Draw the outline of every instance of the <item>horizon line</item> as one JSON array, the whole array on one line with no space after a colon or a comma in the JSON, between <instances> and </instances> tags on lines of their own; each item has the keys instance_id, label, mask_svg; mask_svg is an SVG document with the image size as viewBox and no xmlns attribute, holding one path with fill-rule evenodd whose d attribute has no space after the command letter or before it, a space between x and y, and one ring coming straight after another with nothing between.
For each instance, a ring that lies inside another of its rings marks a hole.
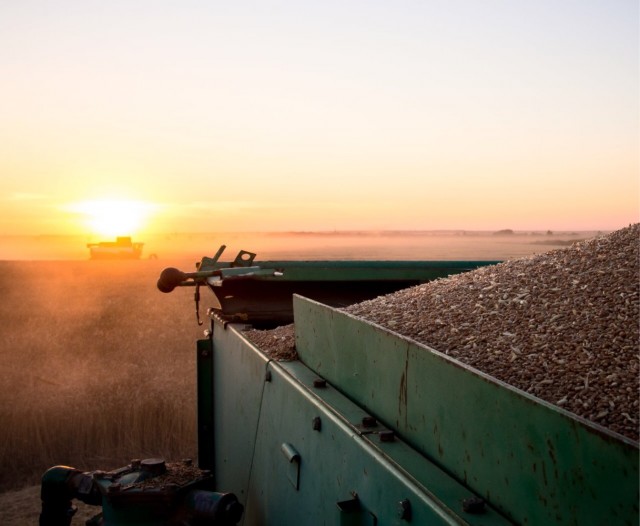
<instances>
[{"instance_id":1,"label":"horizon line","mask_svg":"<svg viewBox=\"0 0 640 526\"><path fill-rule=\"evenodd\" d=\"M382 229L308 230L236 230L188 231L176 231L148 232L140 234L140 236L196 236L226 234L243 235L394 235L411 234L415 235L444 234L484 234L523 235L577 235L587 233L608 233L619 229L560 229L556 230L547 228L535 229L514 229L510 228L494 229ZM0 233L0 237L110 237L92 233L63 234L53 233L22 234ZM122 237L140 237L132 235L123 234L119 236L111 236L111 238Z\"/></svg>"}]
</instances>

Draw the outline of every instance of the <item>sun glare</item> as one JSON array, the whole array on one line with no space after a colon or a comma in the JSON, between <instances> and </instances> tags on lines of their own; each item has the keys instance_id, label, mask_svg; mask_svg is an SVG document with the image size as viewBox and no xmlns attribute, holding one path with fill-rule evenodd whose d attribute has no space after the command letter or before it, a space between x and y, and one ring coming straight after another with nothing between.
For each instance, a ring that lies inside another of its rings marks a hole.
<instances>
[{"instance_id":1,"label":"sun glare","mask_svg":"<svg viewBox=\"0 0 640 526\"><path fill-rule=\"evenodd\" d=\"M91 233L107 237L126 236L135 236L150 214L153 207L151 204L139 201L119 200L106 200L81 201L71 206L71 210L84 216L84 223L90 229Z\"/></svg>"}]
</instances>

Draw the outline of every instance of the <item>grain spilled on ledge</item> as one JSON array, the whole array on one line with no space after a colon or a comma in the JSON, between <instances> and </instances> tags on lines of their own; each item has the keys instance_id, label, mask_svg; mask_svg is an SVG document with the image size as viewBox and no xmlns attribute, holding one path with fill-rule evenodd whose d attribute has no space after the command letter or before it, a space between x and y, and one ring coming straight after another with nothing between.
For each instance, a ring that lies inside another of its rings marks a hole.
<instances>
[{"instance_id":1,"label":"grain spilled on ledge","mask_svg":"<svg viewBox=\"0 0 640 526\"><path fill-rule=\"evenodd\" d=\"M344 308L349 313L380 325L433 348L522 390L637 441L639 418L639 356L638 352L640 309L640 224L635 224L607 235L576 243L570 247L511 261L434 281Z\"/></svg>"},{"instance_id":2,"label":"grain spilled on ledge","mask_svg":"<svg viewBox=\"0 0 640 526\"><path fill-rule=\"evenodd\" d=\"M270 358L277 361L293 361L298 359L295 342L294 324L282 326L269 330L261 330L251 329L244 332L244 334L250 341Z\"/></svg>"}]
</instances>

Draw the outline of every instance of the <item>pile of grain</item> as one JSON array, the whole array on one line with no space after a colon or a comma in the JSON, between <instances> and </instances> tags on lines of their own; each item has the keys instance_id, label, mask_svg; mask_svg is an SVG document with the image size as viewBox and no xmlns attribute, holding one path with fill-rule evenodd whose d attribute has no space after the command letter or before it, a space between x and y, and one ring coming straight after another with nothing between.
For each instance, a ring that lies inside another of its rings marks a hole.
<instances>
[{"instance_id":1,"label":"pile of grain","mask_svg":"<svg viewBox=\"0 0 640 526\"><path fill-rule=\"evenodd\" d=\"M510 261L414 287L345 308L347 312L376 323L418 341L525 391L638 441L639 383L639 291L640 225L636 224L619 231L536 256Z\"/></svg>"},{"instance_id":2,"label":"pile of grain","mask_svg":"<svg viewBox=\"0 0 640 526\"><path fill-rule=\"evenodd\" d=\"M292 361L298 359L295 343L294 326L292 325L281 326L270 330L257 330L253 329L249 330L244 333L250 341L270 358L277 361Z\"/></svg>"},{"instance_id":3,"label":"pile of grain","mask_svg":"<svg viewBox=\"0 0 640 526\"><path fill-rule=\"evenodd\" d=\"M183 461L184 462L166 463L166 472L160 475L143 480L143 481L132 484L131 487L140 489L161 488L168 485L185 486L188 484L201 479L209 475L209 472L200 469L189 462Z\"/></svg>"}]
</instances>

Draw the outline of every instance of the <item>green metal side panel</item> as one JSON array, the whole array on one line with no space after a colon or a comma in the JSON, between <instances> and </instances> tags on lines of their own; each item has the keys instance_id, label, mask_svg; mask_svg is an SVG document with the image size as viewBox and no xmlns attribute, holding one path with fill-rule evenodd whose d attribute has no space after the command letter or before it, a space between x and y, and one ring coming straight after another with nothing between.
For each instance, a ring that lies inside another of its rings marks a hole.
<instances>
[{"instance_id":1,"label":"green metal side panel","mask_svg":"<svg viewBox=\"0 0 640 526\"><path fill-rule=\"evenodd\" d=\"M506 526L510 523L490 506L480 515L464 512L462 502L474 494L400 439L381 443L380 434L387 429L379 425L365 428L360 424L367 413L334 388L313 385L318 376L299 361L286 363L270 361L242 336L241 327L215 321L213 337L215 362L215 475L218 491L233 491L246 508L241 523L245 526L263 525L296 526L303 524L352 525L408 524L492 526ZM409 502L411 517L402 518L401 502Z\"/></svg>"},{"instance_id":2,"label":"green metal side panel","mask_svg":"<svg viewBox=\"0 0 640 526\"><path fill-rule=\"evenodd\" d=\"M303 298L294 297L296 344L301 361L402 436L407 442L443 467L519 524L638 524L638 445L525 393L491 378L425 346L337 310Z\"/></svg>"},{"instance_id":3,"label":"green metal side panel","mask_svg":"<svg viewBox=\"0 0 640 526\"><path fill-rule=\"evenodd\" d=\"M210 339L197 340L196 352L197 376L197 424L198 442L199 446L198 451L198 464L201 469L214 470L214 459L212 454L215 442L213 417L214 405L213 382L213 352L212 343ZM206 447L201 447L206 444Z\"/></svg>"},{"instance_id":4,"label":"green metal side panel","mask_svg":"<svg viewBox=\"0 0 640 526\"><path fill-rule=\"evenodd\" d=\"M365 261L355 260L351 261L256 261L252 264L263 269L275 269L283 272L283 276L261 275L254 275L252 279L268 281L306 281L311 280L328 281L343 281L392 280L407 280L412 279L425 281L474 269L480 267L498 263L498 261ZM222 267L231 263L218 263L216 267Z\"/></svg>"},{"instance_id":5,"label":"green metal side panel","mask_svg":"<svg viewBox=\"0 0 640 526\"><path fill-rule=\"evenodd\" d=\"M334 388L315 386L316 374L300 362L271 362L243 337L239 327L215 322L214 326L216 459L215 476L219 490L234 492L246 508L241 523L245 526L263 525L296 526L304 524L353 525L408 524L494 526L506 526L510 523L489 506L480 516L463 512L462 501L474 494L402 441L380 442L380 432L387 430L379 425L364 429L360 424L368 414ZM402 518L402 501L410 503L411 517Z\"/></svg>"},{"instance_id":6,"label":"green metal side panel","mask_svg":"<svg viewBox=\"0 0 640 526\"><path fill-rule=\"evenodd\" d=\"M244 518L244 525L276 524L280 526L297 526L305 524L368 524L401 525L410 522L400 516L399 505L402 500L411 503L411 524L442 525L506 526L510 523L490 507L480 515L464 514L461 501L474 495L400 440L388 443L379 442L380 426L368 433L355 425L367 414L334 389L313 387L313 380L318 377L300 362L283 363L271 362L268 367L272 374L265 386L256 438L250 484ZM351 512L348 505L341 510L338 504L351 501L354 495L358 495L357 508ZM320 429L313 429L314 418L320 420Z\"/></svg>"},{"instance_id":7,"label":"green metal side panel","mask_svg":"<svg viewBox=\"0 0 640 526\"><path fill-rule=\"evenodd\" d=\"M241 503L245 501L249 482L255 437L257 428L268 359L239 336L239 330L242 326L224 324L216 320L213 324L214 372L213 397L215 401L214 421L215 431L215 440L207 446L216 447L210 454L215 460L215 479L217 488L221 491L234 493Z\"/></svg>"},{"instance_id":8,"label":"green metal side panel","mask_svg":"<svg viewBox=\"0 0 640 526\"><path fill-rule=\"evenodd\" d=\"M263 268L274 268L282 270L284 275L280 278L268 276L261 279L276 281L280 280L293 281L316 280L327 280L353 282L371 280L403 280L412 279L426 281L474 269L483 266L495 264L495 261L312 261L300 262L267 261L256 263Z\"/></svg>"}]
</instances>

